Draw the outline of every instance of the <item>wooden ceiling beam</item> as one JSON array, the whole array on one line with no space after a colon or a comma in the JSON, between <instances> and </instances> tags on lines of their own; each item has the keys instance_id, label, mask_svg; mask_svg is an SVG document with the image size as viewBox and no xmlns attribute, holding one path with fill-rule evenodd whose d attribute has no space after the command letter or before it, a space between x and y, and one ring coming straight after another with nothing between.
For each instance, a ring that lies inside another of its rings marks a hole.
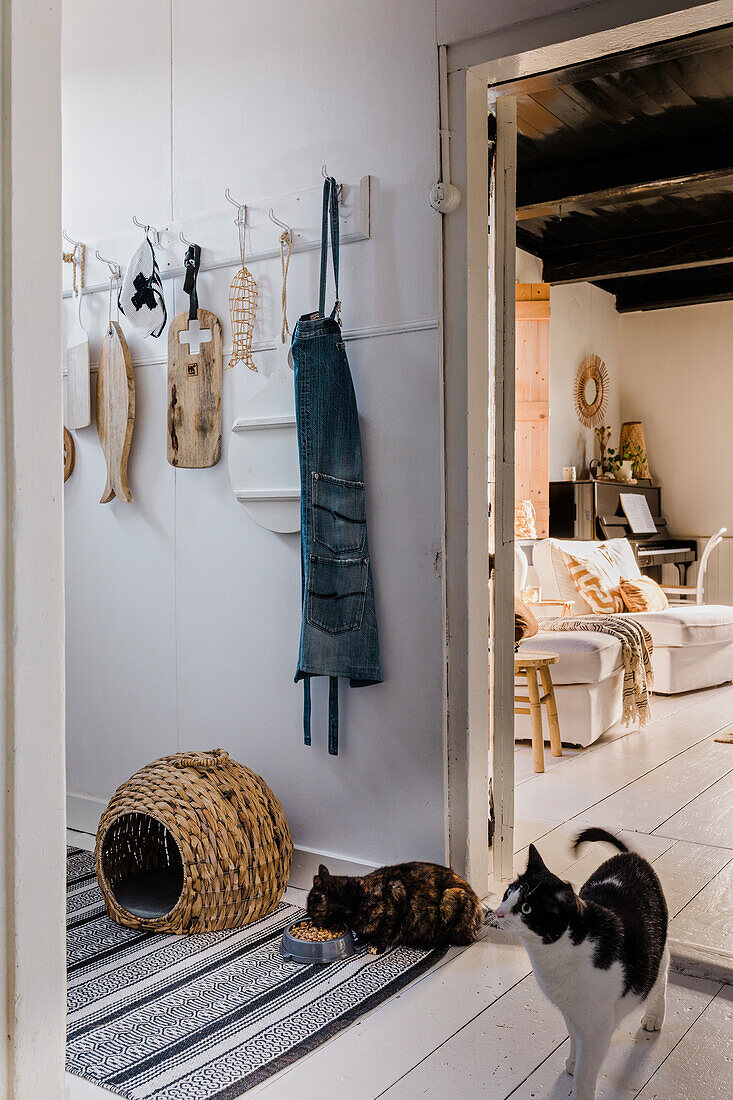
<instances>
[{"instance_id":1,"label":"wooden ceiling beam","mask_svg":"<svg viewBox=\"0 0 733 1100\"><path fill-rule=\"evenodd\" d=\"M543 256L543 281L556 284L631 277L658 272L712 266L730 262L733 258L733 220L699 227L660 231L629 237L545 249Z\"/></svg>"},{"instance_id":2,"label":"wooden ceiling beam","mask_svg":"<svg viewBox=\"0 0 733 1100\"><path fill-rule=\"evenodd\" d=\"M720 27L626 51L619 52L568 67L555 69L544 73L512 79L490 86L488 91L489 104L493 106L498 98L504 95L527 95L555 87L642 67L677 58L719 49L733 44L733 24L729 23Z\"/></svg>"},{"instance_id":3,"label":"wooden ceiling beam","mask_svg":"<svg viewBox=\"0 0 733 1100\"><path fill-rule=\"evenodd\" d=\"M651 310L722 301L733 299L733 263L703 268L693 269L677 272L668 272L616 280L596 282L596 286L616 296L616 310L621 313Z\"/></svg>"},{"instance_id":4,"label":"wooden ceiling beam","mask_svg":"<svg viewBox=\"0 0 733 1100\"><path fill-rule=\"evenodd\" d=\"M543 259L543 252L540 241L534 236L528 233L518 226L517 231L516 243L518 248L540 259Z\"/></svg>"},{"instance_id":5,"label":"wooden ceiling beam","mask_svg":"<svg viewBox=\"0 0 733 1100\"><path fill-rule=\"evenodd\" d=\"M640 295L617 296L616 309L618 313L627 313L705 304L733 300L733 280L727 288L723 287L716 291L708 291L700 290L696 293L684 292L680 290L678 294L668 294L658 299L645 297Z\"/></svg>"},{"instance_id":6,"label":"wooden ceiling beam","mask_svg":"<svg viewBox=\"0 0 733 1100\"><path fill-rule=\"evenodd\" d=\"M682 190L692 190L702 192L722 190L733 185L733 168L719 168L641 182L631 182L583 194L570 195L553 201L528 204L517 208L517 221L524 221L537 218L558 217L577 211L592 211L601 207L626 204L659 197L667 197Z\"/></svg>"},{"instance_id":7,"label":"wooden ceiling beam","mask_svg":"<svg viewBox=\"0 0 733 1100\"><path fill-rule=\"evenodd\" d=\"M569 196L579 197L622 188L652 184L665 179L674 180L687 176L714 177L715 173L728 174L731 170L731 154L727 141L706 141L682 144L673 143L641 152L581 163L574 162L565 167L535 172L522 169L522 143L519 146L517 188L519 208L525 208L532 205L553 205Z\"/></svg>"}]
</instances>

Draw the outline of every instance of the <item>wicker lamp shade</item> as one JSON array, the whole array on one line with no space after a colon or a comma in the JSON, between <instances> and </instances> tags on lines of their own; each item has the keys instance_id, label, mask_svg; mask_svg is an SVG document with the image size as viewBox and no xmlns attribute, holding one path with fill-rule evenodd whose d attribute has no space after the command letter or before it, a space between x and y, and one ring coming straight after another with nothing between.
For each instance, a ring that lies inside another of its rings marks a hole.
<instances>
[{"instance_id":1,"label":"wicker lamp shade","mask_svg":"<svg viewBox=\"0 0 733 1100\"><path fill-rule=\"evenodd\" d=\"M109 917L121 925L139 930L181 933L214 931L241 927L273 911L286 887L292 859L292 838L281 804L263 779L216 748L207 752L181 753L161 758L141 769L116 791L100 821L95 850L96 872Z\"/></svg>"},{"instance_id":2,"label":"wicker lamp shade","mask_svg":"<svg viewBox=\"0 0 733 1100\"><path fill-rule=\"evenodd\" d=\"M618 451L623 454L627 445L632 451L639 447L645 456L641 462L635 464L634 473L637 478L652 478L649 468L642 422L637 421L625 422L621 425Z\"/></svg>"}]
</instances>

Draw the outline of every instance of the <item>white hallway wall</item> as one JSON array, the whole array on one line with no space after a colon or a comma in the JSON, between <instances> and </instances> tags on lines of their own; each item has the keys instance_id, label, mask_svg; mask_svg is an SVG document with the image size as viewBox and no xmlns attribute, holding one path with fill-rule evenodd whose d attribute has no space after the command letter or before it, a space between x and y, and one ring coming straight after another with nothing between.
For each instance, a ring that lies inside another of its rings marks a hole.
<instances>
[{"instance_id":1,"label":"white hallway wall","mask_svg":"<svg viewBox=\"0 0 733 1100\"><path fill-rule=\"evenodd\" d=\"M370 530L386 683L355 691L342 687L342 753L335 760L326 753L326 701L322 690L314 690L313 748L302 745L302 687L293 684L300 617L299 538L265 532L248 519L230 491L226 459L209 471L174 470L166 463L165 365L139 361L165 355L164 340L136 341L127 327L135 368L137 415L129 472L134 504L99 505L105 469L94 426L76 433L77 467L66 487L68 778L70 791L103 800L139 766L166 752L221 744L266 778L282 800L299 846L373 862L444 856L444 812L441 583L435 560L440 548L440 415L436 311L436 221L426 199L435 175L435 29L433 0L258 5L233 2L101 5L89 0L66 0L63 14L64 226L76 238L91 239L127 230L133 214L154 224L222 208L224 188L249 201L319 186L323 162L339 178L373 174L371 240L343 248L341 294L346 329L427 321L420 331L349 342L348 349L360 409L366 462ZM294 255L289 285L290 321L317 304L317 253ZM262 293L255 342L279 332L279 260L253 266ZM240 366L224 373L224 447L232 421L262 379ZM225 347L231 343L226 294L233 270L201 274L199 299L223 318ZM107 316L104 294L88 305L94 358ZM186 305L179 282L166 282L169 316ZM71 815L88 822L99 805L71 800ZM271 369L267 352L255 356L264 375Z\"/></svg>"},{"instance_id":2,"label":"white hallway wall","mask_svg":"<svg viewBox=\"0 0 733 1100\"><path fill-rule=\"evenodd\" d=\"M103 799L138 765L178 746L224 744L268 778L282 797L300 845L369 860L441 855L444 849L444 769L440 584L434 565L440 541L440 404L436 315L436 225L424 197L435 176L435 29L442 43L484 34L481 57L495 57L633 21L640 13L632 0L521 0L459 0L382 0L258 5L217 0L203 8L189 0L153 5L132 0L122 8L80 0L64 4L64 222L69 233L90 239L124 230L133 212L155 223L220 208L225 185L244 198L265 198L314 186L324 161L342 179L369 171L374 177L372 240L345 249L342 262L346 328L428 321L419 332L351 343L349 350L362 417L370 499L370 532L377 579L386 685L344 694L343 756L330 760L321 741L308 753L300 744L300 691L292 685L299 617L297 539L273 537L249 523L232 501L224 462L212 472L173 471L164 460L165 381L161 346L130 340L137 366L138 420L129 470L135 505L97 505L105 475L94 428L77 433L78 467L67 487L68 762L70 790ZM291 316L315 303L317 257L295 257L290 282ZM262 294L258 338L276 333L277 265L257 265ZM228 425L258 381L241 371L226 373L223 422ZM201 276L202 299L221 315L229 342L226 295L229 272ZM691 6L689 0L647 0L644 16ZM107 304L96 294L93 351L97 353ZM182 308L181 287L167 283L170 311Z\"/></svg>"}]
</instances>

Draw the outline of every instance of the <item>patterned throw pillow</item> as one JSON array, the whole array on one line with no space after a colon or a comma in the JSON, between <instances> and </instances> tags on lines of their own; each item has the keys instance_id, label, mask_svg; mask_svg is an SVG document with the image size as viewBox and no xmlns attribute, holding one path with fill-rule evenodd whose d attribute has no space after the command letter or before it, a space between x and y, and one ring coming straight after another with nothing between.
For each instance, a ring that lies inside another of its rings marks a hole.
<instances>
[{"instance_id":1,"label":"patterned throw pillow","mask_svg":"<svg viewBox=\"0 0 733 1100\"><path fill-rule=\"evenodd\" d=\"M638 579L620 578L619 587L623 601L629 612L650 612L663 611L669 606L667 597L656 581L648 577L642 577Z\"/></svg>"},{"instance_id":2,"label":"patterned throw pillow","mask_svg":"<svg viewBox=\"0 0 733 1100\"><path fill-rule=\"evenodd\" d=\"M601 614L612 614L624 611L624 605L618 586L618 582L614 577L610 564L604 558L600 552L586 559L579 559L564 551L562 553L570 575L577 590L594 612Z\"/></svg>"}]
</instances>

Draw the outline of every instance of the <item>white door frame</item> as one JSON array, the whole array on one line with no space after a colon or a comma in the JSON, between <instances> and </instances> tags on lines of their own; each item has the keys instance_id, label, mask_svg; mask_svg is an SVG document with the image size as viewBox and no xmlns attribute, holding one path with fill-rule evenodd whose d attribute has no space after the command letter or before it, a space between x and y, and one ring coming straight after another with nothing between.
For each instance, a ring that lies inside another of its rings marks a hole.
<instances>
[{"instance_id":1,"label":"white door frame","mask_svg":"<svg viewBox=\"0 0 733 1100\"><path fill-rule=\"evenodd\" d=\"M4 628L0 634L0 703L4 740L0 760L0 956L0 999L5 1040L0 1046L0 1096L13 1100L59 1099L64 1096L65 978L64 620L61 329L61 222L60 4L52 0L3 0L0 27L1 131L0 319L2 470L0 477L0 611Z\"/></svg>"},{"instance_id":2,"label":"white door frame","mask_svg":"<svg viewBox=\"0 0 733 1100\"><path fill-rule=\"evenodd\" d=\"M459 187L466 201L443 219L443 335L445 604L448 657L446 685L449 859L484 895L489 867L486 839L488 796L487 716L489 709L487 623L489 606L486 507L488 469L489 349L491 343L494 384L493 401L499 400L499 416L514 428L513 350L514 250L502 247L508 232L505 181L502 215L496 220L502 231L491 248L496 274L492 289L492 310L496 320L490 336L486 320L489 297L489 211L486 114L489 85L500 103L501 83L733 23L733 0L720 1L618 27L609 27L616 4L599 5L448 47L448 103L442 116L451 133L453 183ZM513 675L508 625L513 619L513 502L513 445L501 448L503 475L493 505L496 565L494 627L501 650L494 653L496 689L491 705L494 719L492 767L496 824L493 858L493 879L506 880L512 873L514 776ZM513 110L502 108L497 151L502 172L511 171L511 151L506 145ZM580 18L592 33L574 39Z\"/></svg>"}]
</instances>

